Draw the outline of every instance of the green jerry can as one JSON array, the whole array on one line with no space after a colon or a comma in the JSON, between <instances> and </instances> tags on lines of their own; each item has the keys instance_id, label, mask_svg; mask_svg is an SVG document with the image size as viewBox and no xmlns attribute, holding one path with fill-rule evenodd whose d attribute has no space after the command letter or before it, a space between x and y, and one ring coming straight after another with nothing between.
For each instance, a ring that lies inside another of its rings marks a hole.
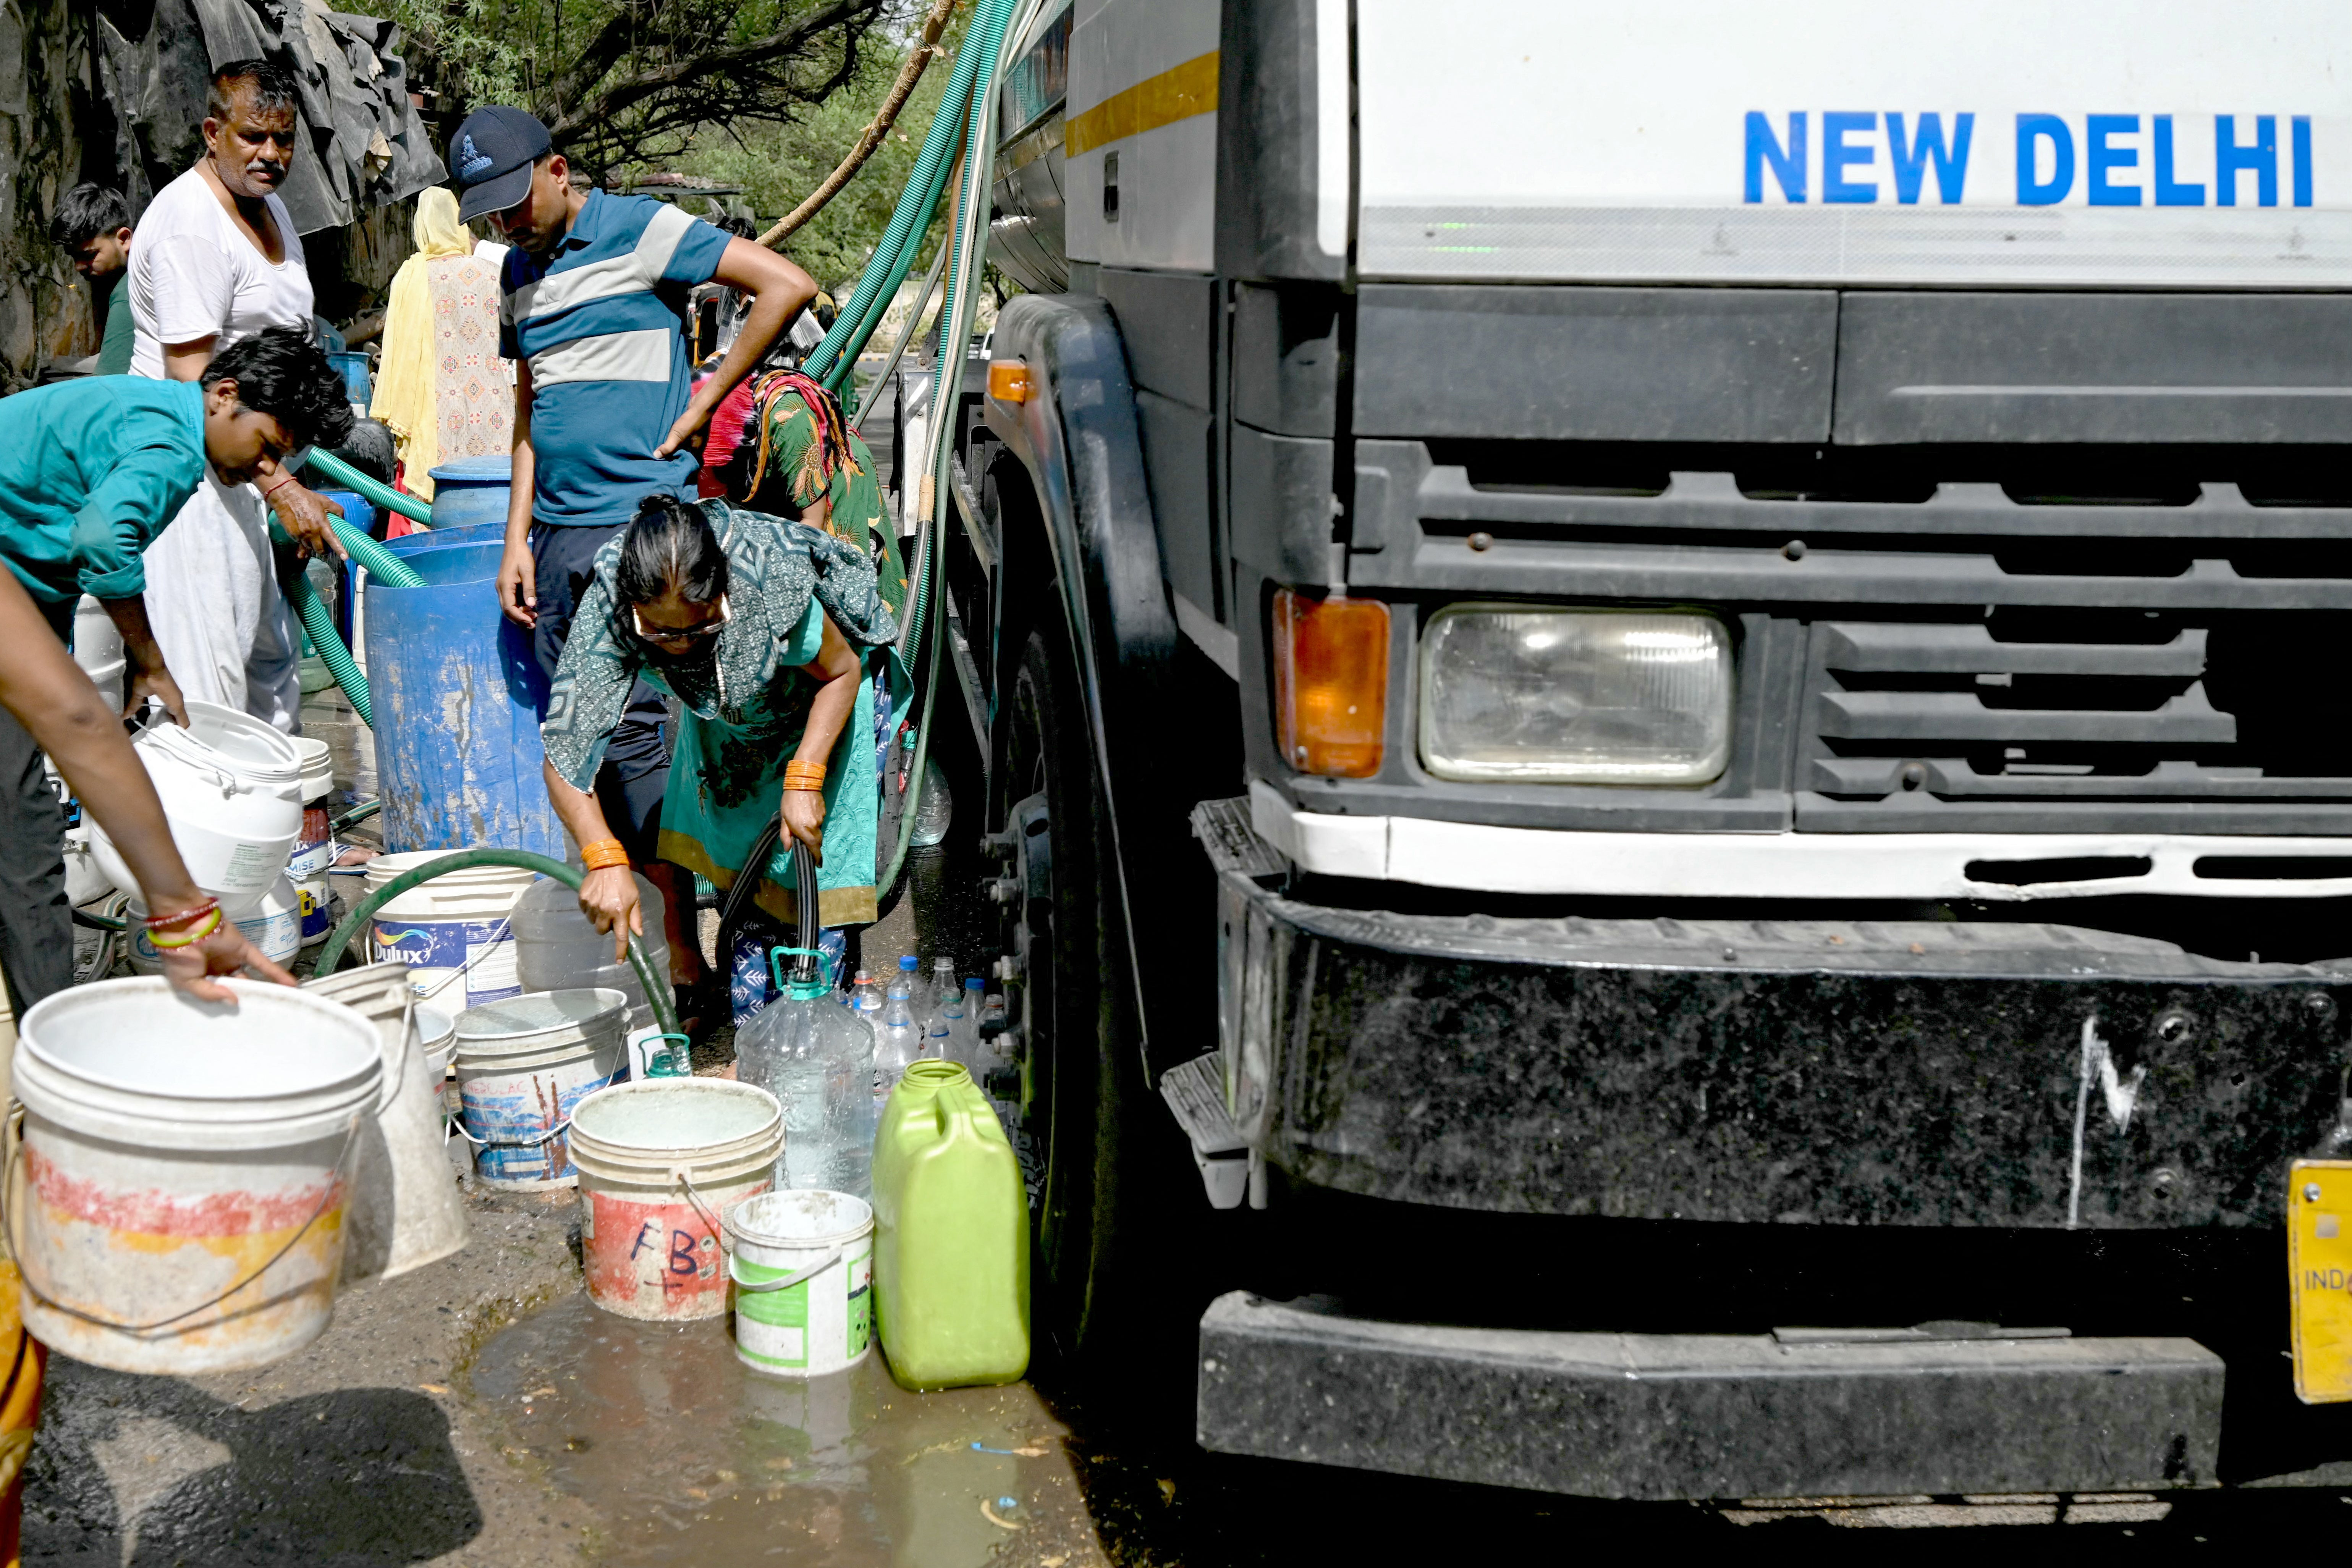
<instances>
[{"instance_id":1,"label":"green jerry can","mask_svg":"<svg viewBox=\"0 0 2352 1568\"><path fill-rule=\"evenodd\" d=\"M876 1228L874 1271L877 1327L894 1379L909 1390L1013 1383L1024 1375L1029 1356L1028 1213L1019 1163L988 1100L961 1064L932 1060L911 1063L887 1099L877 1134L872 1174Z\"/></svg>"}]
</instances>

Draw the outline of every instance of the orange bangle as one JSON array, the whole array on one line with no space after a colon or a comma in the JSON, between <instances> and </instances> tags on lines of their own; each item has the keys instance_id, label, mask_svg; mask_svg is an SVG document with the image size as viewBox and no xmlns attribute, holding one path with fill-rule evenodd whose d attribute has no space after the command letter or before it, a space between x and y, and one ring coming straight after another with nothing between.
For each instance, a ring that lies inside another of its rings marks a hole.
<instances>
[{"instance_id":1,"label":"orange bangle","mask_svg":"<svg viewBox=\"0 0 2352 1568\"><path fill-rule=\"evenodd\" d=\"M625 845L616 839L608 838L583 844L581 849L583 864L590 870L596 870L626 867L631 862Z\"/></svg>"},{"instance_id":2,"label":"orange bangle","mask_svg":"<svg viewBox=\"0 0 2352 1568\"><path fill-rule=\"evenodd\" d=\"M813 763L795 760L786 763L783 778L783 788L787 790L822 791L827 771L825 764L820 762Z\"/></svg>"}]
</instances>

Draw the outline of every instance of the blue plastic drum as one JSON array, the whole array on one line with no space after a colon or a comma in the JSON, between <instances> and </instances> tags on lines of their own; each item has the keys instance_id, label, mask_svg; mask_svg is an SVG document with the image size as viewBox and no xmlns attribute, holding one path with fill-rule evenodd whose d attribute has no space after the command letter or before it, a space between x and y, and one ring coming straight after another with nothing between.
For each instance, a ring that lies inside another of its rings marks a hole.
<instances>
[{"instance_id":1,"label":"blue plastic drum","mask_svg":"<svg viewBox=\"0 0 2352 1568\"><path fill-rule=\"evenodd\" d=\"M425 581L420 588L398 588L371 575L364 589L367 671L373 696L384 847L394 851L507 846L563 858L569 842L547 800L538 727L546 686L530 648L530 634L499 613L492 587L503 546L491 542L415 552L404 559Z\"/></svg>"},{"instance_id":2,"label":"blue plastic drum","mask_svg":"<svg viewBox=\"0 0 2352 1568\"><path fill-rule=\"evenodd\" d=\"M348 401L365 406L372 401L372 382L368 357L365 352L347 350L329 352L326 357L346 383Z\"/></svg>"},{"instance_id":3,"label":"blue plastic drum","mask_svg":"<svg viewBox=\"0 0 2352 1568\"><path fill-rule=\"evenodd\" d=\"M490 523L505 524L511 488L512 461L509 455L456 459L429 470L434 484L433 525L436 530Z\"/></svg>"}]
</instances>

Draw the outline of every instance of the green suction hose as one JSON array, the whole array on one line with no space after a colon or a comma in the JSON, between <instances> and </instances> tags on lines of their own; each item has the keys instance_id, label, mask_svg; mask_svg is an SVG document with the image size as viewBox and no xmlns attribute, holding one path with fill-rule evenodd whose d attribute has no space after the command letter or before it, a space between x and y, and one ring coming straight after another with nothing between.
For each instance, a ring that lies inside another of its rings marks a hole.
<instances>
[{"instance_id":1,"label":"green suction hose","mask_svg":"<svg viewBox=\"0 0 2352 1568\"><path fill-rule=\"evenodd\" d=\"M391 489L328 452L313 448L306 455L304 465L344 489L352 490L375 505L431 526L431 510L426 503Z\"/></svg>"},{"instance_id":2,"label":"green suction hose","mask_svg":"<svg viewBox=\"0 0 2352 1568\"><path fill-rule=\"evenodd\" d=\"M316 593L307 577L298 572L288 580L289 595L314 648L363 723L373 729L372 704L367 682L334 626L331 612Z\"/></svg>"},{"instance_id":3,"label":"green suction hose","mask_svg":"<svg viewBox=\"0 0 2352 1568\"><path fill-rule=\"evenodd\" d=\"M288 595L315 649L364 724L373 729L372 703L366 679L333 624L332 618L303 574L297 573L289 580ZM423 586L422 580L411 568L354 526L338 517L331 519L338 537L358 564L394 586L406 588ZM272 538L279 542L289 542L282 527L272 520Z\"/></svg>"},{"instance_id":4,"label":"green suction hose","mask_svg":"<svg viewBox=\"0 0 2352 1568\"><path fill-rule=\"evenodd\" d=\"M499 848L482 848L448 853L396 877L364 900L331 934L320 954L315 972L324 976L341 967L352 943L386 903L447 873L485 865L527 869L558 881L577 893L584 873L551 858L528 852ZM639 936L630 934L627 952L657 1023L666 1034L680 1034L667 976L656 976Z\"/></svg>"},{"instance_id":5,"label":"green suction hose","mask_svg":"<svg viewBox=\"0 0 2352 1568\"><path fill-rule=\"evenodd\" d=\"M824 340L807 358L803 369L836 392L881 315L877 306L902 282L950 174L964 130L963 120L983 66L992 71L1005 26L1019 0L982 0L950 85L941 97L916 166L861 281Z\"/></svg>"}]
</instances>

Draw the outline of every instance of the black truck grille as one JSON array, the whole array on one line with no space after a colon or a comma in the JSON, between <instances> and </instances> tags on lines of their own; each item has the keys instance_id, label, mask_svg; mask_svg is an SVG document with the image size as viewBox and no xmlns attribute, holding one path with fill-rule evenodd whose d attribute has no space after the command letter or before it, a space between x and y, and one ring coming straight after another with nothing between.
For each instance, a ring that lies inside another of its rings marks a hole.
<instances>
[{"instance_id":1,"label":"black truck grille","mask_svg":"<svg viewBox=\"0 0 2352 1568\"><path fill-rule=\"evenodd\" d=\"M1661 455L1662 474L1579 469L1591 455L1555 448L1439 461L1423 443L1360 442L1350 583L1439 601L1480 597L1706 606L1744 627L1741 702L1753 726L1731 772L1704 797L1653 795L1588 809L1570 790L1523 799L1496 789L1441 806L1432 786L1364 807L1586 825L1748 827L1728 811L1779 799L1790 826L1816 831L2152 832L2352 835L2352 501L2302 472L2189 477L2249 458L2203 452L2125 453L2114 464L2137 479L2168 462L2141 493L2065 484L2058 477L1913 479L1939 460L1915 453L1901 474L1822 453L1834 483L1817 487L1739 473L1737 455L1698 469Z\"/></svg>"},{"instance_id":2,"label":"black truck grille","mask_svg":"<svg viewBox=\"0 0 2352 1568\"><path fill-rule=\"evenodd\" d=\"M1965 813L2021 828L2058 828L2065 817L2095 817L2099 827L2181 830L2192 813L2200 829L2333 833L2352 830L2352 732L2338 674L2352 640L2352 618L2339 613L2189 617L2129 609L1998 607L1969 621L1817 620L1811 628L1798 763L1801 826L1880 829L1895 814L1931 829Z\"/></svg>"}]
</instances>

